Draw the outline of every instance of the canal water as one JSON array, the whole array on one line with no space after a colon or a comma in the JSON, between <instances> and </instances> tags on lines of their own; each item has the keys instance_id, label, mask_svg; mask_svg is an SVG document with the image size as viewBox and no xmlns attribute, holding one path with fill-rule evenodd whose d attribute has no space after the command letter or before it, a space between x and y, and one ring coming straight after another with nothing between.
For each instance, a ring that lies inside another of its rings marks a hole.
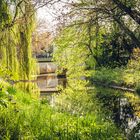
<instances>
[{"instance_id":1,"label":"canal water","mask_svg":"<svg viewBox=\"0 0 140 140\"><path fill-rule=\"evenodd\" d=\"M58 69L57 65L53 62L50 62L42 61L38 63L39 65L39 74L37 76L37 83L38 87L40 90L41 97L43 95L51 94L50 93L58 92L58 85L61 85L62 87L66 87L66 73L64 71L60 74L57 74Z\"/></svg>"},{"instance_id":2,"label":"canal water","mask_svg":"<svg viewBox=\"0 0 140 140\"><path fill-rule=\"evenodd\" d=\"M140 122L140 104L139 95L138 95L135 93L126 92L118 90L111 89L98 86L95 86L96 97L100 103L103 109L105 109L105 113L111 114L108 116L115 122L118 127L122 128L122 130L127 134L125 135L133 136L133 138L136 137L134 140L136 139L140 140L140 128L138 125ZM92 91L89 92L92 93ZM133 131L136 130L135 132Z\"/></svg>"}]
</instances>

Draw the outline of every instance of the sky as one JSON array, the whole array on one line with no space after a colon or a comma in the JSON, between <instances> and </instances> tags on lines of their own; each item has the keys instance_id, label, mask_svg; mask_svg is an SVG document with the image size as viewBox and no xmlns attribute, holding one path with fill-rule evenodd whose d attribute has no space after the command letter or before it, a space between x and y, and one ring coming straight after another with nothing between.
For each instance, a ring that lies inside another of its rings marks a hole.
<instances>
[{"instance_id":1,"label":"sky","mask_svg":"<svg viewBox=\"0 0 140 140\"><path fill-rule=\"evenodd\" d=\"M45 6L41 8L38 9L37 14L37 19L39 20L43 20L44 23L45 21L47 25L49 30L53 30L54 29L56 24L57 24L57 20L55 19L60 15L59 11L60 13L60 9L62 9L62 5L59 3L60 4L56 4L53 6L47 7Z\"/></svg>"},{"instance_id":2,"label":"sky","mask_svg":"<svg viewBox=\"0 0 140 140\"><path fill-rule=\"evenodd\" d=\"M45 6L39 9L38 8L37 15L37 19L39 20L43 20L43 23L44 21L47 25L48 30L53 31L56 29L56 26L58 22L58 20L56 20L61 14L61 12L66 13L67 11L65 4L66 3L62 3L60 2L58 3L57 3L52 6Z\"/></svg>"},{"instance_id":3,"label":"sky","mask_svg":"<svg viewBox=\"0 0 140 140\"><path fill-rule=\"evenodd\" d=\"M52 30L55 25L56 24L54 20L55 20L55 18L52 14L52 10L47 8L48 7L45 7L38 9L37 14L37 20L40 21L40 20L46 24L47 24L46 27L47 28L49 29L47 30Z\"/></svg>"}]
</instances>

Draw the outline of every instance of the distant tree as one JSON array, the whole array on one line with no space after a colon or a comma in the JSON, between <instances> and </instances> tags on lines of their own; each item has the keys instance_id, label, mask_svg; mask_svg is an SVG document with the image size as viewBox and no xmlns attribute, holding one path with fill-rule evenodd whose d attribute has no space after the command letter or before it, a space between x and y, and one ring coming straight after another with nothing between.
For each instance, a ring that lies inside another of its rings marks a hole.
<instances>
[{"instance_id":1,"label":"distant tree","mask_svg":"<svg viewBox=\"0 0 140 140\"><path fill-rule=\"evenodd\" d=\"M48 31L47 23L45 22L39 22L38 24L37 22L37 26L36 29L33 34L33 35L32 39L33 37L32 44L33 44L32 47L34 53L38 53L50 47L50 46L52 42L52 37L51 32Z\"/></svg>"}]
</instances>

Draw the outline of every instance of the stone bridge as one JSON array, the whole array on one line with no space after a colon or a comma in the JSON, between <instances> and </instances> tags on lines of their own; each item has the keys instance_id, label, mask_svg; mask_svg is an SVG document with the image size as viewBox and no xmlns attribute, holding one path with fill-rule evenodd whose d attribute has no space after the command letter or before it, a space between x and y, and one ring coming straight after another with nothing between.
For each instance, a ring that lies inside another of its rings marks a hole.
<instances>
[{"instance_id":1,"label":"stone bridge","mask_svg":"<svg viewBox=\"0 0 140 140\"><path fill-rule=\"evenodd\" d=\"M44 95L56 92L58 92L57 86L59 85L63 85L61 86L66 87L66 74L65 70L62 74L58 75L56 72L58 69L57 65L52 61L52 57L48 57L48 56L47 54L44 58L44 54L43 56L39 55L40 56L36 56L37 61L38 61L39 66L39 70L40 72L38 76L37 74L37 84L40 90L41 95Z\"/></svg>"}]
</instances>

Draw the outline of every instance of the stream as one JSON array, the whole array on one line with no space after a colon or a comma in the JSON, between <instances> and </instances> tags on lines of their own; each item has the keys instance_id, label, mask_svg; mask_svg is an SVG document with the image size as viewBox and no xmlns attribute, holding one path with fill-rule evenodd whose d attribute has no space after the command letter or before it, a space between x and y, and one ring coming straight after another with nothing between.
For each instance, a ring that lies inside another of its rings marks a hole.
<instances>
[{"instance_id":1,"label":"stream","mask_svg":"<svg viewBox=\"0 0 140 140\"><path fill-rule=\"evenodd\" d=\"M95 87L96 91L96 97L98 100L102 105L102 106L105 110L106 113L106 111L111 114L110 115L111 118L118 127L122 128L126 134L126 135L130 134L133 129L140 123L140 117L138 113L139 111L140 101L138 101L139 98L137 94L135 93L126 92L118 90L111 89L98 86ZM138 139L140 139L140 127L139 129L135 135L137 135ZM138 97L137 100L134 98ZM133 98L133 103L132 101Z\"/></svg>"}]
</instances>

